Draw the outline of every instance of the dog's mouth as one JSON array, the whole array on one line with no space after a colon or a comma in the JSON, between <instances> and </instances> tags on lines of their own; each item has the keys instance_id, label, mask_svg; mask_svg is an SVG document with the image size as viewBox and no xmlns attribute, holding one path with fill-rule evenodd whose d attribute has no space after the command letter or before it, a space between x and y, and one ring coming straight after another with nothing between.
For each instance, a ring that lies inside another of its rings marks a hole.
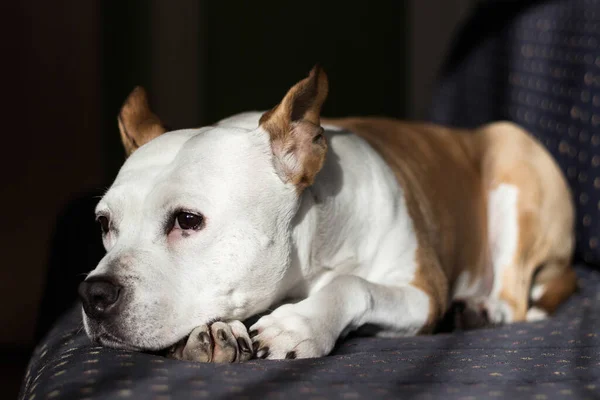
<instances>
[{"instance_id":1,"label":"dog's mouth","mask_svg":"<svg viewBox=\"0 0 600 400\"><path fill-rule=\"evenodd\" d=\"M94 335L91 340L102 345L103 346L120 349L134 351L143 351L144 349L138 346L133 345L127 342L108 332L102 328L100 328L101 331Z\"/></svg>"},{"instance_id":2,"label":"dog's mouth","mask_svg":"<svg viewBox=\"0 0 600 400\"><path fill-rule=\"evenodd\" d=\"M174 351L175 348L183 342L187 341L189 334L185 335L171 344L167 345L162 345L159 347L152 346L146 347L132 344L129 342L108 331L102 326L102 325L98 325L88 334L92 342L96 343L102 346L107 347L124 350L131 351L141 352L159 355L166 355Z\"/></svg>"},{"instance_id":3,"label":"dog's mouth","mask_svg":"<svg viewBox=\"0 0 600 400\"><path fill-rule=\"evenodd\" d=\"M128 327L114 321L99 321L91 319L84 313L84 319L83 324L88 337L92 342L102 346L122 350L140 352L159 355L167 355L174 352L178 348L182 348L187 341L193 329L174 332L169 330L169 335L158 335L161 337L155 337L147 335L137 335L135 331L129 331ZM209 320L211 323L219 319L215 318Z\"/></svg>"}]
</instances>

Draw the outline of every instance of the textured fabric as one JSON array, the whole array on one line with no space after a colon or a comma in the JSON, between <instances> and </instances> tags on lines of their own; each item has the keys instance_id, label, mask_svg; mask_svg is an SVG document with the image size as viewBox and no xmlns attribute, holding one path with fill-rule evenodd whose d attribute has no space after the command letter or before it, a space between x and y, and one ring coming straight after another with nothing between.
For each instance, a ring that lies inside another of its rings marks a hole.
<instances>
[{"instance_id":1,"label":"textured fabric","mask_svg":"<svg viewBox=\"0 0 600 400\"><path fill-rule=\"evenodd\" d=\"M558 398L599 398L600 391L600 272L579 268L582 290L560 309L554 318L538 323L521 323L498 328L460 333L395 339L355 338L344 341L333 355L319 359L274 361L254 360L243 364L221 365L183 362L146 354L114 350L93 345L82 332L80 312L76 309L67 314L37 348L27 371L20 398L25 400L42 399L104 399L127 398L154 399L220 398L234 395L241 398L292 398L301 397L318 399L370 397L381 398L442 398L446 399L509 398L553 399Z\"/></svg>"},{"instance_id":2,"label":"textured fabric","mask_svg":"<svg viewBox=\"0 0 600 400\"><path fill-rule=\"evenodd\" d=\"M444 71L439 90L434 97L431 120L442 124L466 127L473 127L496 120L512 120L532 132L548 149L558 161L572 188L577 209L577 255L588 263L600 264L600 4L599 0L524 1L493 1L484 3L465 26L460 34Z\"/></svg>"}]
</instances>

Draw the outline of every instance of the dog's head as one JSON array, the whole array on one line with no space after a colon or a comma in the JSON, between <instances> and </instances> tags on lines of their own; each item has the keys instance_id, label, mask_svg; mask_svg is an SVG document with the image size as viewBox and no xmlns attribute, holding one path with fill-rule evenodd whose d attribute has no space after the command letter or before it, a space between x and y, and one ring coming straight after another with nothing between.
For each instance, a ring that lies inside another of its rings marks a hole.
<instances>
[{"instance_id":1,"label":"dog's head","mask_svg":"<svg viewBox=\"0 0 600 400\"><path fill-rule=\"evenodd\" d=\"M215 319L243 319L264 310L281 297L291 284L291 225L299 203L299 195L313 180L323 163L327 147L320 124L320 109L327 95L328 85L325 73L316 66L309 76L292 87L277 106L263 115L252 130L224 124L204 128L166 132L159 119L151 112L143 88L135 89L125 103L118 118L121 135L128 157L112 186L98 204L96 212L107 254L81 285L79 291L84 307L84 325L89 337L105 345L133 349L159 350L168 347L183 338L195 327Z\"/></svg>"}]
</instances>

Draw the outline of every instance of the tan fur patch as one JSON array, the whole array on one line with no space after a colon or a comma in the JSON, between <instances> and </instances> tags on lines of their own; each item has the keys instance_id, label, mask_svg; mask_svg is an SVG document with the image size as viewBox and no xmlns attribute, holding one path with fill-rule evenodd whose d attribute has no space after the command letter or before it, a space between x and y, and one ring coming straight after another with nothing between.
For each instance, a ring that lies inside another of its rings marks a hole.
<instances>
[{"instance_id":1,"label":"tan fur patch","mask_svg":"<svg viewBox=\"0 0 600 400\"><path fill-rule=\"evenodd\" d=\"M323 70L317 66L311 72L309 76L292 87L278 105L263 115L259 123L270 135L271 145L275 159L275 166L282 179L295 185L298 192L311 185L318 171L322 168L327 150L327 145L320 123L320 111L328 93L328 80Z\"/></svg>"},{"instance_id":2,"label":"tan fur patch","mask_svg":"<svg viewBox=\"0 0 600 400\"><path fill-rule=\"evenodd\" d=\"M409 213L414 223L418 242L417 262L418 266L413 284L428 294L432 303L428 325L433 323L445 311L450 290L461 272L468 271L473 282L491 273L490 250L487 234L487 202L488 192L502 182L516 185L520 191L519 209L521 234L515 262L505 270L504 276L494 278L503 280L501 297L515 310L519 319L524 319L527 308L529 286L536 267L546 260L558 258L570 260L573 234L572 214L573 210L568 189L559 169L542 146L514 124L498 123L485 126L475 132L381 118L324 119L324 123L343 127L361 136L380 153L395 173L399 183L403 187ZM539 213L534 216L528 214L532 209Z\"/></svg>"},{"instance_id":3,"label":"tan fur patch","mask_svg":"<svg viewBox=\"0 0 600 400\"><path fill-rule=\"evenodd\" d=\"M122 142L127 156L144 144L166 132L159 118L150 110L146 92L144 88L137 86L130 94L122 106L118 119L118 123Z\"/></svg>"},{"instance_id":4,"label":"tan fur patch","mask_svg":"<svg viewBox=\"0 0 600 400\"><path fill-rule=\"evenodd\" d=\"M562 303L572 294L577 290L577 277L575 272L571 267L561 269L563 273L550 280L544 285L544 292L541 298L533 303L534 305L544 310L550 314L554 312L558 307ZM562 265L569 265L565 263Z\"/></svg>"},{"instance_id":5,"label":"tan fur patch","mask_svg":"<svg viewBox=\"0 0 600 400\"><path fill-rule=\"evenodd\" d=\"M559 275L568 276L572 270L571 261L574 245L574 207L566 181L555 162L545 148L518 126L508 123L496 123L480 128L480 134L485 142L486 155L482 168L485 179L484 183L490 190L502 183L513 185L519 189L518 208L518 221L519 233L517 251L511 265L506 268L502 277L495 277L502 280L501 298L512 308L514 321L525 320L529 304L529 295L532 283L536 283L538 279L547 275L551 268L553 276ZM556 295L562 303L566 298L562 290L549 296ZM537 268L541 269L536 282L532 281ZM569 283L565 283L565 287L571 287Z\"/></svg>"}]
</instances>

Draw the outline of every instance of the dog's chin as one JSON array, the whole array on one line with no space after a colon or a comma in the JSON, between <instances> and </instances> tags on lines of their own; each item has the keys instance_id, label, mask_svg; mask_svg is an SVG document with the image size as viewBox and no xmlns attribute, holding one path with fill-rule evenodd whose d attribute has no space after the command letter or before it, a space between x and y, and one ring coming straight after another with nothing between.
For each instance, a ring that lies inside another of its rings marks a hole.
<instances>
[{"instance_id":1,"label":"dog's chin","mask_svg":"<svg viewBox=\"0 0 600 400\"><path fill-rule=\"evenodd\" d=\"M108 331L101 324L88 323L84 323L86 333L92 342L99 344L103 346L123 350L143 352L155 352L159 353L168 350L181 341L187 338L190 335L183 335L179 338L171 341L157 341L145 339L142 343L122 338L121 335Z\"/></svg>"},{"instance_id":2,"label":"dog's chin","mask_svg":"<svg viewBox=\"0 0 600 400\"><path fill-rule=\"evenodd\" d=\"M108 333L104 332L97 335L94 341L102 345L102 346L131 351L142 351L147 350L128 343Z\"/></svg>"},{"instance_id":3,"label":"dog's chin","mask_svg":"<svg viewBox=\"0 0 600 400\"><path fill-rule=\"evenodd\" d=\"M145 352L160 352L168 350L186 337L171 342L159 343L160 342L153 343L149 342L142 345L132 343L126 340L124 340L106 331L102 331L97 333L89 334L88 335L92 341L106 347L130 351Z\"/></svg>"}]
</instances>

